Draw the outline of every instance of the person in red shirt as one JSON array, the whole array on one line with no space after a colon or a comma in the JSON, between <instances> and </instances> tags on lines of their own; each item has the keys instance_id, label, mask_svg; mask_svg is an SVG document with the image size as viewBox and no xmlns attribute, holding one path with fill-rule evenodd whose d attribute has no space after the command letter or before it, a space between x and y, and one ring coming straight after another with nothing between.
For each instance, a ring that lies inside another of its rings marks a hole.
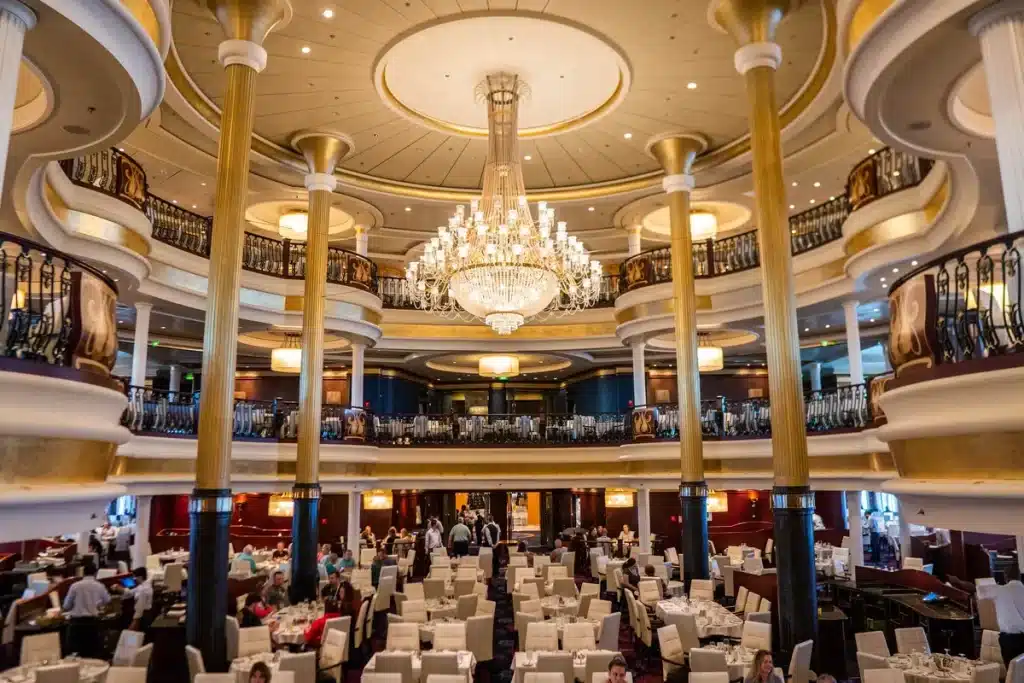
<instances>
[{"instance_id":1,"label":"person in red shirt","mask_svg":"<svg viewBox=\"0 0 1024 683\"><path fill-rule=\"evenodd\" d=\"M319 648L325 629L327 620L340 617L341 613L339 603L335 600L329 600L324 602L325 610L323 615L311 623L304 634L304 639L307 645L315 648Z\"/></svg>"}]
</instances>

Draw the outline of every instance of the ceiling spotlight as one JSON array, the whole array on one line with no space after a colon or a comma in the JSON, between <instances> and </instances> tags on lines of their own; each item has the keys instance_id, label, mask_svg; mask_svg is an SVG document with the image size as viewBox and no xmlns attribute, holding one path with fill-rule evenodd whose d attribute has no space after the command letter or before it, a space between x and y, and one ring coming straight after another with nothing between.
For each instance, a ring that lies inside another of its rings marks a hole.
<instances>
[{"instance_id":1,"label":"ceiling spotlight","mask_svg":"<svg viewBox=\"0 0 1024 683\"><path fill-rule=\"evenodd\" d=\"M308 46L303 46L300 51L304 54L308 54L311 52L311 48Z\"/></svg>"},{"instance_id":2,"label":"ceiling spotlight","mask_svg":"<svg viewBox=\"0 0 1024 683\"><path fill-rule=\"evenodd\" d=\"M870 154L874 154L876 150L872 148L868 150L869 155Z\"/></svg>"},{"instance_id":3,"label":"ceiling spotlight","mask_svg":"<svg viewBox=\"0 0 1024 683\"><path fill-rule=\"evenodd\" d=\"M796 181L794 181L791 183L792 187L796 187L798 186L798 182Z\"/></svg>"},{"instance_id":4,"label":"ceiling spotlight","mask_svg":"<svg viewBox=\"0 0 1024 683\"><path fill-rule=\"evenodd\" d=\"M891 174L895 177L901 176L900 175L900 171L896 170Z\"/></svg>"},{"instance_id":5,"label":"ceiling spotlight","mask_svg":"<svg viewBox=\"0 0 1024 683\"><path fill-rule=\"evenodd\" d=\"M178 202L179 201L175 199L173 200L172 201L173 204L177 204Z\"/></svg>"},{"instance_id":6,"label":"ceiling spotlight","mask_svg":"<svg viewBox=\"0 0 1024 683\"><path fill-rule=\"evenodd\" d=\"M820 187L820 182L814 182L813 185L816 188Z\"/></svg>"},{"instance_id":7,"label":"ceiling spotlight","mask_svg":"<svg viewBox=\"0 0 1024 683\"><path fill-rule=\"evenodd\" d=\"M118 320L118 324L124 324L124 321L122 320Z\"/></svg>"},{"instance_id":8,"label":"ceiling spotlight","mask_svg":"<svg viewBox=\"0 0 1024 683\"><path fill-rule=\"evenodd\" d=\"M809 328L804 328L804 332L809 332Z\"/></svg>"},{"instance_id":9,"label":"ceiling spotlight","mask_svg":"<svg viewBox=\"0 0 1024 683\"><path fill-rule=\"evenodd\" d=\"M206 183L205 182L201 182L201 186L205 187L206 185Z\"/></svg>"},{"instance_id":10,"label":"ceiling spotlight","mask_svg":"<svg viewBox=\"0 0 1024 683\"><path fill-rule=\"evenodd\" d=\"M883 284L882 287L883 289L887 289L888 288L888 284Z\"/></svg>"},{"instance_id":11,"label":"ceiling spotlight","mask_svg":"<svg viewBox=\"0 0 1024 683\"><path fill-rule=\"evenodd\" d=\"M917 260L913 260L911 263L911 266L916 266L918 265L918 261Z\"/></svg>"},{"instance_id":12,"label":"ceiling spotlight","mask_svg":"<svg viewBox=\"0 0 1024 683\"><path fill-rule=\"evenodd\" d=\"M192 207L192 209L196 209L197 207L197 205L193 204Z\"/></svg>"},{"instance_id":13,"label":"ceiling spotlight","mask_svg":"<svg viewBox=\"0 0 1024 683\"><path fill-rule=\"evenodd\" d=\"M824 325L825 329L829 329L830 328L830 324L826 324Z\"/></svg>"},{"instance_id":14,"label":"ceiling spotlight","mask_svg":"<svg viewBox=\"0 0 1024 683\"><path fill-rule=\"evenodd\" d=\"M632 133L628 132L626 133L624 133L623 137L628 140L632 138Z\"/></svg>"},{"instance_id":15,"label":"ceiling spotlight","mask_svg":"<svg viewBox=\"0 0 1024 683\"><path fill-rule=\"evenodd\" d=\"M886 278L885 277L881 277L880 280L881 282L885 282L886 280Z\"/></svg>"},{"instance_id":16,"label":"ceiling spotlight","mask_svg":"<svg viewBox=\"0 0 1024 683\"><path fill-rule=\"evenodd\" d=\"M899 272L899 268L897 267L898 268L893 268L892 272L894 273L898 273Z\"/></svg>"},{"instance_id":17,"label":"ceiling spotlight","mask_svg":"<svg viewBox=\"0 0 1024 683\"><path fill-rule=\"evenodd\" d=\"M525 155L524 158L525 161L529 161L532 160L532 156L530 155Z\"/></svg>"},{"instance_id":18,"label":"ceiling spotlight","mask_svg":"<svg viewBox=\"0 0 1024 683\"><path fill-rule=\"evenodd\" d=\"M589 208L588 206L588 211L591 212L595 211L595 207L591 206Z\"/></svg>"},{"instance_id":19,"label":"ceiling spotlight","mask_svg":"<svg viewBox=\"0 0 1024 683\"><path fill-rule=\"evenodd\" d=\"M816 202L815 198L814 199L809 200L810 205L811 204L815 204Z\"/></svg>"},{"instance_id":20,"label":"ceiling spotlight","mask_svg":"<svg viewBox=\"0 0 1024 683\"><path fill-rule=\"evenodd\" d=\"M829 200L832 201L836 198L835 197L834 195L829 197Z\"/></svg>"},{"instance_id":21,"label":"ceiling spotlight","mask_svg":"<svg viewBox=\"0 0 1024 683\"><path fill-rule=\"evenodd\" d=\"M790 206L789 204L789 208L792 209L790 210L795 209L795 205L791 204Z\"/></svg>"},{"instance_id":22,"label":"ceiling spotlight","mask_svg":"<svg viewBox=\"0 0 1024 683\"><path fill-rule=\"evenodd\" d=\"M407 212L411 212L411 207L408 207L408 206L403 209Z\"/></svg>"},{"instance_id":23,"label":"ceiling spotlight","mask_svg":"<svg viewBox=\"0 0 1024 683\"><path fill-rule=\"evenodd\" d=\"M333 18L334 14L334 10L329 8L323 10L322 15L325 19L329 19Z\"/></svg>"},{"instance_id":24,"label":"ceiling spotlight","mask_svg":"<svg viewBox=\"0 0 1024 683\"><path fill-rule=\"evenodd\" d=\"M871 323L873 323L877 320L874 318L873 318L869 319L870 324Z\"/></svg>"}]
</instances>

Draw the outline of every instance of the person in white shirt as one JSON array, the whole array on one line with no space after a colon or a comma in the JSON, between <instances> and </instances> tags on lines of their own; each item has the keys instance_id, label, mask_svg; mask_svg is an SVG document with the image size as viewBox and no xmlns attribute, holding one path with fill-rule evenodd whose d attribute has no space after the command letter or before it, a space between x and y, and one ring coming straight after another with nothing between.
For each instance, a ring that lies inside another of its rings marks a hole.
<instances>
[{"instance_id":1,"label":"person in white shirt","mask_svg":"<svg viewBox=\"0 0 1024 683\"><path fill-rule=\"evenodd\" d=\"M435 520L430 520L426 533L425 543L426 551L429 555L433 549L442 547L443 543L442 533L440 529L440 524Z\"/></svg>"},{"instance_id":2,"label":"person in white shirt","mask_svg":"<svg viewBox=\"0 0 1024 683\"><path fill-rule=\"evenodd\" d=\"M456 523L452 528L449 535L449 541L452 548L453 555L456 557L463 557L468 555L472 535L469 528L460 517Z\"/></svg>"},{"instance_id":3,"label":"person in white shirt","mask_svg":"<svg viewBox=\"0 0 1024 683\"><path fill-rule=\"evenodd\" d=\"M63 603L63 610L70 619L68 634L68 651L87 658L102 657L97 619L101 610L111 599L107 588L96 580L97 568L89 562L83 569L83 578L71 585Z\"/></svg>"},{"instance_id":4,"label":"person in white shirt","mask_svg":"<svg viewBox=\"0 0 1024 683\"><path fill-rule=\"evenodd\" d=\"M122 526L117 529L113 542L113 559L116 561L123 561L130 566L131 558L130 552L132 537L130 526Z\"/></svg>"},{"instance_id":5,"label":"person in white shirt","mask_svg":"<svg viewBox=\"0 0 1024 683\"><path fill-rule=\"evenodd\" d=\"M486 524L483 528L483 545L486 547L496 547L500 540L500 536L501 532L500 527L494 520L493 516L488 515Z\"/></svg>"},{"instance_id":6,"label":"person in white shirt","mask_svg":"<svg viewBox=\"0 0 1024 683\"><path fill-rule=\"evenodd\" d=\"M138 567L133 572L136 582L135 587L125 592L134 598L134 606L133 619L130 626L131 630L142 631L148 626L147 612L153 608L154 592L152 581L148 580L148 570L144 567Z\"/></svg>"},{"instance_id":7,"label":"person in white shirt","mask_svg":"<svg viewBox=\"0 0 1024 683\"><path fill-rule=\"evenodd\" d=\"M1000 649L1007 667L1012 659L1024 653L1024 585L1018 580L1014 580L996 588L992 595L996 610L996 616L1000 631L999 640Z\"/></svg>"}]
</instances>

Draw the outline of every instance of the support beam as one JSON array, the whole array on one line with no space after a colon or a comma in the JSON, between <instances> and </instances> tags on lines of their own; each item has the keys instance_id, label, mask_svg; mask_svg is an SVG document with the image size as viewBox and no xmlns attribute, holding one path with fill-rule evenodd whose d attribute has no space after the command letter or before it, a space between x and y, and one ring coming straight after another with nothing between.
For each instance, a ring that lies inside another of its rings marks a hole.
<instances>
[{"instance_id":1,"label":"support beam","mask_svg":"<svg viewBox=\"0 0 1024 683\"><path fill-rule=\"evenodd\" d=\"M134 305L136 310L132 361L131 386L145 387L148 356L150 317L152 309L152 303L139 301Z\"/></svg>"},{"instance_id":2,"label":"support beam","mask_svg":"<svg viewBox=\"0 0 1024 683\"><path fill-rule=\"evenodd\" d=\"M846 338L849 362L849 379L851 385L857 385L864 384L863 362L857 309L860 303L856 301L848 301L843 303L845 323Z\"/></svg>"}]
</instances>

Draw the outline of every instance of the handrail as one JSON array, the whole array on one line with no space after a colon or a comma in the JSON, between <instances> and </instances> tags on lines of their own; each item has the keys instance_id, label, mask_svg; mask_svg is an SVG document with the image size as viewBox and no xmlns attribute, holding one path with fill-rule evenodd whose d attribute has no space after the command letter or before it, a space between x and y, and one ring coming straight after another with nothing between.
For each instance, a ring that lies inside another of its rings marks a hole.
<instances>
[{"instance_id":1,"label":"handrail","mask_svg":"<svg viewBox=\"0 0 1024 683\"><path fill-rule=\"evenodd\" d=\"M146 175L141 165L129 155L117 149L110 148L106 150L101 150L79 157L61 160L59 164L69 179L74 184L104 193L127 203L137 209L142 210L147 200L148 190Z\"/></svg>"},{"instance_id":2,"label":"handrail","mask_svg":"<svg viewBox=\"0 0 1024 683\"><path fill-rule=\"evenodd\" d=\"M449 414L378 414L360 408L334 405L322 406L321 442L349 440L353 414L365 418L366 427L358 439L382 447L439 446L477 446L488 445L549 447L583 445L616 445L640 439L643 435L634 430L634 414L645 411L644 405L627 412L582 415L553 413L468 416ZM140 387L127 388L129 402L121 423L135 433L194 437L198 428L199 394L163 391ZM702 437L707 440L765 438L771 435L769 399L729 399L721 397L701 402ZM817 433L863 429L872 421L868 385L856 385L809 393L805 398L807 431ZM235 400L233 428L235 439L291 441L297 437L298 409L297 402ZM677 405L652 406L656 424L652 438L660 440L679 439Z\"/></svg>"},{"instance_id":3,"label":"handrail","mask_svg":"<svg viewBox=\"0 0 1024 683\"><path fill-rule=\"evenodd\" d=\"M1024 351L1024 324L1020 305L1024 295L1024 283L1021 272L1021 254L1024 249L1024 236L1014 234L999 236L968 246L931 260L915 268L894 282L889 293L890 319L890 360L898 378L907 367L923 368L1015 354Z\"/></svg>"},{"instance_id":4,"label":"handrail","mask_svg":"<svg viewBox=\"0 0 1024 683\"><path fill-rule=\"evenodd\" d=\"M25 238L0 232L0 356L57 366L70 367L108 377L115 361L117 348L115 312L118 290L112 279L87 263Z\"/></svg>"},{"instance_id":5,"label":"handrail","mask_svg":"<svg viewBox=\"0 0 1024 683\"><path fill-rule=\"evenodd\" d=\"M793 255L802 254L842 238L842 225L852 212L879 198L920 184L934 162L884 147L856 165L848 177L848 183L844 193L828 201L789 217ZM698 280L758 268L760 263L757 229L719 239L710 239L693 244L694 275ZM627 258L622 264L622 293L644 287L671 281L671 253L669 247L658 247Z\"/></svg>"}]
</instances>

